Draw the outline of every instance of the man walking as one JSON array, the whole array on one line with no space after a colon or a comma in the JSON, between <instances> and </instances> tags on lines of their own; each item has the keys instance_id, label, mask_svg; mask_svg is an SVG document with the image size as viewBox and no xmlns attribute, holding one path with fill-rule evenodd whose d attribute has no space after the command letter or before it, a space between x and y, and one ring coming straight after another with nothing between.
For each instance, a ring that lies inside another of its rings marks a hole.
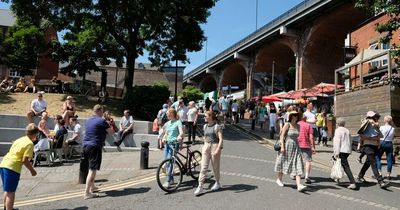
<instances>
[{"instance_id":1,"label":"man walking","mask_svg":"<svg viewBox=\"0 0 400 210\"><path fill-rule=\"evenodd\" d=\"M93 109L94 115L86 120L85 126L86 130L85 135L83 142L83 152L85 160L88 160L89 166L89 171L86 180L84 199L88 199L98 197L98 194L92 193L95 189L94 181L96 176L97 171L100 170L100 167L102 159L102 149L107 133L111 134L112 136L113 132L106 120L102 118L104 110L102 105L96 104Z\"/></svg>"},{"instance_id":2,"label":"man walking","mask_svg":"<svg viewBox=\"0 0 400 210\"><path fill-rule=\"evenodd\" d=\"M306 122L306 118L307 117L303 116L303 119L297 123L300 125L298 140L298 142L303 158L304 163L305 161L305 183L307 184L311 184L311 180L309 176L311 170L312 154L315 154L316 150L315 147L315 143L313 133L313 129L310 124Z\"/></svg>"}]
</instances>

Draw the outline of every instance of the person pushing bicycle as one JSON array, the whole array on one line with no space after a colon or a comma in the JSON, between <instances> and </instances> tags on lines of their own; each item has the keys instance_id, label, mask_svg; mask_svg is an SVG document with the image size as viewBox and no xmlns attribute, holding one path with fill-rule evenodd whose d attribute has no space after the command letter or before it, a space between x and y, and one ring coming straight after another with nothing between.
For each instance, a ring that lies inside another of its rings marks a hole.
<instances>
[{"instance_id":1,"label":"person pushing bicycle","mask_svg":"<svg viewBox=\"0 0 400 210\"><path fill-rule=\"evenodd\" d=\"M163 137L162 140L165 145L164 152L164 158L167 159L171 158L174 150L182 149L182 145L184 133L183 130L183 126L181 122L178 118L177 113L175 109L169 109L167 112L167 116L169 121L165 124L165 132ZM172 167L168 166L168 176L167 181L163 184L167 189L174 181L172 175Z\"/></svg>"}]
</instances>

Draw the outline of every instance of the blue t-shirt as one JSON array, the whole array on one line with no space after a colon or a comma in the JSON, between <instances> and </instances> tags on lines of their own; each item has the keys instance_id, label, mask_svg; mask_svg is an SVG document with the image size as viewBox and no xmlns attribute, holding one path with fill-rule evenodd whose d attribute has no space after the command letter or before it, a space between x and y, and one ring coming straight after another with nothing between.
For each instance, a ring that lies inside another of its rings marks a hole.
<instances>
[{"instance_id":1,"label":"blue t-shirt","mask_svg":"<svg viewBox=\"0 0 400 210\"><path fill-rule=\"evenodd\" d=\"M89 146L93 146L102 147L106 137L107 132L106 130L110 127L106 120L98 116L94 115L88 119L87 120L85 124L86 132L85 131L85 136L83 142L83 147Z\"/></svg>"},{"instance_id":2,"label":"blue t-shirt","mask_svg":"<svg viewBox=\"0 0 400 210\"><path fill-rule=\"evenodd\" d=\"M182 124L180 120L169 120L165 125L167 129L167 143L172 143L177 141L177 137L179 136L179 128L182 128Z\"/></svg>"}]
</instances>

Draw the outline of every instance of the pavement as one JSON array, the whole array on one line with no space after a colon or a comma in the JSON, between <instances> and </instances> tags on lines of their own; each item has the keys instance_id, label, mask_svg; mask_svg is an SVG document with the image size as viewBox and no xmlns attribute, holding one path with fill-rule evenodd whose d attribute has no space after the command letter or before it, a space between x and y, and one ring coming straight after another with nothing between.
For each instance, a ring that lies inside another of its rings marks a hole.
<instances>
[{"instance_id":1,"label":"pavement","mask_svg":"<svg viewBox=\"0 0 400 210\"><path fill-rule=\"evenodd\" d=\"M41 165L36 167L37 173L37 177L32 177L27 169L23 168L19 185L16 193L17 201L28 201L34 199L41 199L53 196L63 196L74 194L76 198L83 194L85 184L78 184L79 176L79 164L80 158L78 154L72 159L66 162L52 166ZM101 190L106 190L114 186L123 186L123 183L131 182L135 181L155 179L155 175L158 165L163 159L163 151L156 149L150 149L149 156L149 169L140 169L140 149L126 149L118 151L115 147L107 147L105 152L103 152L102 166L96 177L96 185ZM241 120L239 124L233 126L229 125L230 128L239 130L260 143L266 145L271 151L276 140L268 139L269 135L267 131L261 131L258 126L253 131L247 120ZM331 167L332 145L332 141L328 141L328 147L316 146L317 152L313 157L313 164L319 168L329 172ZM349 159L349 163L355 178L362 165L356 160L360 153L353 152ZM399 166L397 163L393 168L392 178L391 182L393 187L400 189L400 174ZM371 181L372 172L369 170L364 178ZM201 145L197 144L194 149L199 149ZM386 167L384 163L383 170L384 172Z\"/></svg>"}]
</instances>

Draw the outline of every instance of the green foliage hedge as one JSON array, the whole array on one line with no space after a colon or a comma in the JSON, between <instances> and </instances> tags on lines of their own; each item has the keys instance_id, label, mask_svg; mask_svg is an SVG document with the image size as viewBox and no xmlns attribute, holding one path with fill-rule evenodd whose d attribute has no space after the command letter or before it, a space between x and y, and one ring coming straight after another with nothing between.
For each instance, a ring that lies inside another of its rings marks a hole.
<instances>
[{"instance_id":1,"label":"green foliage hedge","mask_svg":"<svg viewBox=\"0 0 400 210\"><path fill-rule=\"evenodd\" d=\"M166 86L158 85L152 86L136 86L129 90L126 94L123 101L124 103L124 107L131 110L131 112L134 116L139 118L145 120L153 121L155 119L158 112L162 107L162 105L166 102L170 95L170 92Z\"/></svg>"}]
</instances>

